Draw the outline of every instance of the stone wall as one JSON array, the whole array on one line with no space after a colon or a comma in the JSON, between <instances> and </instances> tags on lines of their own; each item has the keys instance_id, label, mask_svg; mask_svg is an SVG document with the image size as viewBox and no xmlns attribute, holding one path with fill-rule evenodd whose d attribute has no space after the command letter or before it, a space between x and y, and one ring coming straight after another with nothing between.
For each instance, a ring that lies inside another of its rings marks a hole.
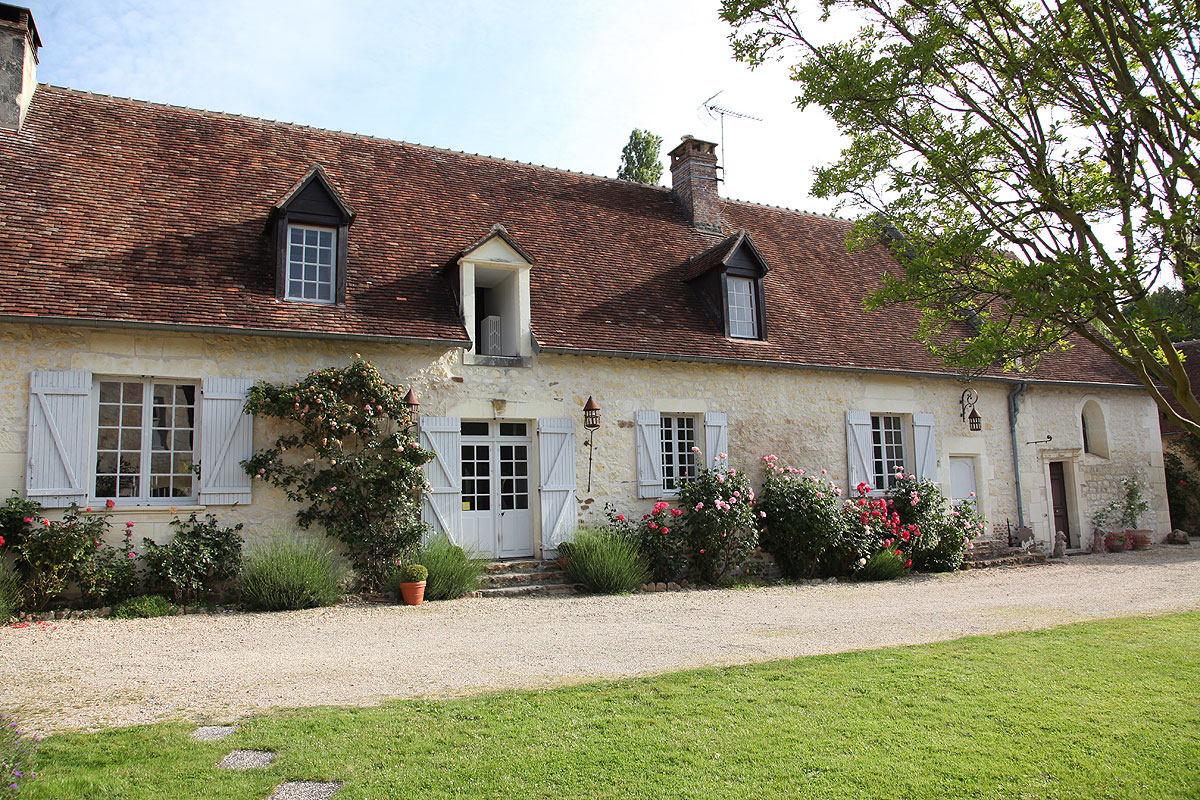
<instances>
[{"instance_id":1,"label":"stone wall","mask_svg":"<svg viewBox=\"0 0 1200 800\"><path fill-rule=\"evenodd\" d=\"M628 514L645 513L654 501L637 499L634 415L639 409L694 414L728 412L730 461L757 478L761 456L770 452L804 470L824 470L843 487L847 480L845 412L849 408L896 414L934 414L940 482L949 487L949 456L974 457L981 510L999 530L1017 517L1006 397L1012 384L976 381L983 430L971 433L960 417L961 384L951 379L845 372L552 355L535 356L530 366L506 368L464 364L460 351L426 347L294 338L129 332L94 328L0 324L0 489L23 488L30 371L61 369L88 370L98 375L176 378L243 377L275 382L296 380L311 370L346 363L356 352L375 363L390 381L416 388L423 413L481 419L577 418L578 521L601 522L606 501ZM1162 538L1168 531L1158 419L1152 402L1139 390L1102 387L1068 388L1030 385L1023 398L1017 436L1025 517L1039 539L1049 542L1048 462L1057 459L1069 461L1076 497L1073 520L1082 528L1128 472L1136 472L1145 480L1153 504L1143 524ZM223 521L247 523L247 540L291 527L295 509L280 492L256 484L252 505L211 508ZM1079 415L1085 396L1095 398L1105 410L1112 458L1082 453ZM117 520L136 522L138 535L164 539L171 514L166 509L120 509ZM595 435L592 491L587 493L588 457L581 409L589 394L601 405L603 420ZM256 447L265 445L275 432L259 420L255 426ZM1050 433L1052 443L1025 445Z\"/></svg>"}]
</instances>

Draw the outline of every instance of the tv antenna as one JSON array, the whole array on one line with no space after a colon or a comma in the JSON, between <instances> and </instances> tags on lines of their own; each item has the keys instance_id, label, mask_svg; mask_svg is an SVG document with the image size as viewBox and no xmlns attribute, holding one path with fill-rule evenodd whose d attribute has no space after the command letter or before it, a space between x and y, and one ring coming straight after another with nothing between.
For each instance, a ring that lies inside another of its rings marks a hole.
<instances>
[{"instance_id":1,"label":"tv antenna","mask_svg":"<svg viewBox=\"0 0 1200 800\"><path fill-rule=\"evenodd\" d=\"M751 115L735 111L717 104L715 100L724 91L721 90L702 102L701 106L707 114L709 118L715 120L719 119L720 127L720 143L723 162L727 164L728 158L724 142L724 125L725 117L729 116L736 119L746 119L756 121L763 121L761 118ZM725 174L729 171L723 165L722 169Z\"/></svg>"}]
</instances>

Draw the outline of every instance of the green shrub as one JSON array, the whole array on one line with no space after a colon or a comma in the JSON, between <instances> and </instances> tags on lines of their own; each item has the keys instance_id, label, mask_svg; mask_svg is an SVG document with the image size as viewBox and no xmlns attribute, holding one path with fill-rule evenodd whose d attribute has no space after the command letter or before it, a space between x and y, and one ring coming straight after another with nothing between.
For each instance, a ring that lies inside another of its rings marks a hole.
<instances>
[{"instance_id":1,"label":"green shrub","mask_svg":"<svg viewBox=\"0 0 1200 800\"><path fill-rule=\"evenodd\" d=\"M1172 527L1190 531L1196 530L1196 524L1200 517L1200 474L1185 464L1179 455L1168 451L1164 453L1164 469L1169 513Z\"/></svg>"},{"instance_id":2,"label":"green shrub","mask_svg":"<svg viewBox=\"0 0 1200 800\"><path fill-rule=\"evenodd\" d=\"M113 607L111 617L127 619L159 617L173 615L177 608L160 595L146 595L128 599Z\"/></svg>"},{"instance_id":3,"label":"green shrub","mask_svg":"<svg viewBox=\"0 0 1200 800\"><path fill-rule=\"evenodd\" d=\"M40 739L22 732L19 728L16 718L6 713L0 712L0 799L17 798L22 796L21 787L37 774L37 743Z\"/></svg>"},{"instance_id":4,"label":"green shrub","mask_svg":"<svg viewBox=\"0 0 1200 800\"><path fill-rule=\"evenodd\" d=\"M856 577L868 581L876 581L891 580L907 573L908 569L904 566L905 562L904 556L899 554L896 549L886 548L877 551L869 557L856 573Z\"/></svg>"},{"instance_id":5,"label":"green shrub","mask_svg":"<svg viewBox=\"0 0 1200 800\"><path fill-rule=\"evenodd\" d=\"M408 564L401 568L398 575L398 583L416 583L427 580L429 573L428 569L421 564Z\"/></svg>"},{"instance_id":6,"label":"green shrub","mask_svg":"<svg viewBox=\"0 0 1200 800\"><path fill-rule=\"evenodd\" d=\"M114 605L138 594L141 584L141 578L137 566L137 560L132 541L133 523L127 523L121 548L115 548L101 541L95 541L96 546L90 558L83 560L76 570L76 580L80 587L83 604L94 607Z\"/></svg>"},{"instance_id":7,"label":"green shrub","mask_svg":"<svg viewBox=\"0 0 1200 800\"><path fill-rule=\"evenodd\" d=\"M289 610L327 606L336 602L341 593L341 586L345 571L337 554L318 541L289 537L278 537L247 556L238 579L238 592L243 602L252 609L267 611Z\"/></svg>"},{"instance_id":8,"label":"green shrub","mask_svg":"<svg viewBox=\"0 0 1200 800\"><path fill-rule=\"evenodd\" d=\"M432 600L453 599L477 590L488 561L467 553L463 548L456 545L443 533L432 537L418 553L416 560L428 570L425 599ZM562 553L562 544L558 550Z\"/></svg>"},{"instance_id":9,"label":"green shrub","mask_svg":"<svg viewBox=\"0 0 1200 800\"><path fill-rule=\"evenodd\" d=\"M874 547L874 533L868 525L854 524L853 514L846 512L839 487L815 475L806 476L803 470L779 464L776 455L763 456L764 468L763 490L757 501L760 546L772 555L785 576L793 579L849 575Z\"/></svg>"},{"instance_id":10,"label":"green shrub","mask_svg":"<svg viewBox=\"0 0 1200 800\"><path fill-rule=\"evenodd\" d=\"M78 578L80 568L90 559L96 547L102 540L108 528L107 515L83 516L74 503L59 521L41 519L24 533L14 552L14 564L22 576L30 609L40 610L65 589L70 581Z\"/></svg>"},{"instance_id":11,"label":"green shrub","mask_svg":"<svg viewBox=\"0 0 1200 800\"><path fill-rule=\"evenodd\" d=\"M650 573L643 560L636 543L625 537L607 531L583 528L579 530L574 538L566 568L568 578L574 583L582 584L590 591L607 594L630 592L649 580Z\"/></svg>"},{"instance_id":12,"label":"green shrub","mask_svg":"<svg viewBox=\"0 0 1200 800\"><path fill-rule=\"evenodd\" d=\"M147 567L146 582L151 589L170 596L176 603L194 602L204 594L215 592L224 582L236 577L241 565L242 536L238 533L244 526L240 523L232 527L221 527L213 514L207 514L202 522L193 513L186 522L176 518L170 523L175 533L167 545L159 545L150 539L144 539L145 552L142 558Z\"/></svg>"},{"instance_id":13,"label":"green shrub","mask_svg":"<svg viewBox=\"0 0 1200 800\"><path fill-rule=\"evenodd\" d=\"M653 580L657 582L677 581L686 566L688 555L688 541L685 535L681 510L665 502L657 502L650 514L643 515L639 521L632 521L617 512L610 504L606 506L607 530L635 542L651 574ZM559 555L569 558L569 549L565 554L561 543L558 548Z\"/></svg>"},{"instance_id":14,"label":"green shrub","mask_svg":"<svg viewBox=\"0 0 1200 800\"><path fill-rule=\"evenodd\" d=\"M0 624L4 623L21 607L22 583L16 572L8 565L0 560Z\"/></svg>"},{"instance_id":15,"label":"green shrub","mask_svg":"<svg viewBox=\"0 0 1200 800\"><path fill-rule=\"evenodd\" d=\"M741 565L757 545L756 513L754 509L755 494L745 473L728 466L727 460L722 453L715 464L699 469L696 475L683 481L679 491L679 505L683 515L681 519L689 548L689 559L702 580L715 584L731 569Z\"/></svg>"},{"instance_id":16,"label":"green shrub","mask_svg":"<svg viewBox=\"0 0 1200 800\"><path fill-rule=\"evenodd\" d=\"M33 525L40 521L44 516L42 504L35 500L22 498L14 488L11 495L0 509L0 547L6 543L11 549L19 545L27 531L31 530Z\"/></svg>"}]
</instances>

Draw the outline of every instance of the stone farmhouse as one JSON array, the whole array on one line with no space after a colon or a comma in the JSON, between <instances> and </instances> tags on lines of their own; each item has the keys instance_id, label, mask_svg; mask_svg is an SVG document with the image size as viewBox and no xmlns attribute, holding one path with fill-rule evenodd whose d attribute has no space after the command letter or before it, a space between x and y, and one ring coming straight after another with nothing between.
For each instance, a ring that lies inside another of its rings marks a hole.
<instances>
[{"instance_id":1,"label":"stone farmhouse","mask_svg":"<svg viewBox=\"0 0 1200 800\"><path fill-rule=\"evenodd\" d=\"M1131 377L1084 345L1045 359L1035 371L958 380L913 340L917 315L905 308L867 313L861 302L896 265L885 246L848 254L846 220L721 198L716 145L686 136L671 152L671 189L365 136L106 96L36 83L39 35L28 9L0 4L0 490L18 489L52 508L114 501L121 517L162 538L172 514L204 509L255 532L289 525L295 510L279 492L249 480L239 463L273 436L241 411L244 394L255 381L289 381L360 354L419 397L421 438L435 452L425 518L457 540L500 559L550 552L580 521L599 520L605 503L636 514L672 492L698 461L727 451L732 464L757 474L763 453L828 475L849 489L862 480L881 488L896 465L936 480L958 500L976 502L999 534L1023 524L1043 543L1065 530L1073 548L1090 546L1092 513L1115 494L1124 475L1140 475L1153 502L1142 524L1162 539L1168 531L1158 412ZM601 421L589 444L582 409L590 396L600 407Z\"/></svg>"}]
</instances>

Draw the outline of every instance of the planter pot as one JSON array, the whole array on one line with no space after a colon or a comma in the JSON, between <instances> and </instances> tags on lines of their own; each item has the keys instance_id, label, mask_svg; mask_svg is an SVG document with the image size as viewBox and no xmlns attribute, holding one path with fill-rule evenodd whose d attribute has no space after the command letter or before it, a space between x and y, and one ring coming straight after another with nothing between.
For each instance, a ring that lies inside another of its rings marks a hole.
<instances>
[{"instance_id":1,"label":"planter pot","mask_svg":"<svg viewBox=\"0 0 1200 800\"><path fill-rule=\"evenodd\" d=\"M1124 546L1119 543L1114 542L1114 543L1108 545L1107 548L1108 552L1117 553L1124 552L1125 550Z\"/></svg>"},{"instance_id":2,"label":"planter pot","mask_svg":"<svg viewBox=\"0 0 1200 800\"><path fill-rule=\"evenodd\" d=\"M402 598L405 604L410 605L422 605L426 585L426 581L414 582L400 583L399 586Z\"/></svg>"},{"instance_id":3,"label":"planter pot","mask_svg":"<svg viewBox=\"0 0 1200 800\"><path fill-rule=\"evenodd\" d=\"M1151 530L1134 530L1129 532L1132 537L1134 550L1148 550L1151 546Z\"/></svg>"},{"instance_id":4,"label":"planter pot","mask_svg":"<svg viewBox=\"0 0 1200 800\"><path fill-rule=\"evenodd\" d=\"M567 562L566 558L562 556L557 556L556 561L560 568L565 570L566 568Z\"/></svg>"}]
</instances>

